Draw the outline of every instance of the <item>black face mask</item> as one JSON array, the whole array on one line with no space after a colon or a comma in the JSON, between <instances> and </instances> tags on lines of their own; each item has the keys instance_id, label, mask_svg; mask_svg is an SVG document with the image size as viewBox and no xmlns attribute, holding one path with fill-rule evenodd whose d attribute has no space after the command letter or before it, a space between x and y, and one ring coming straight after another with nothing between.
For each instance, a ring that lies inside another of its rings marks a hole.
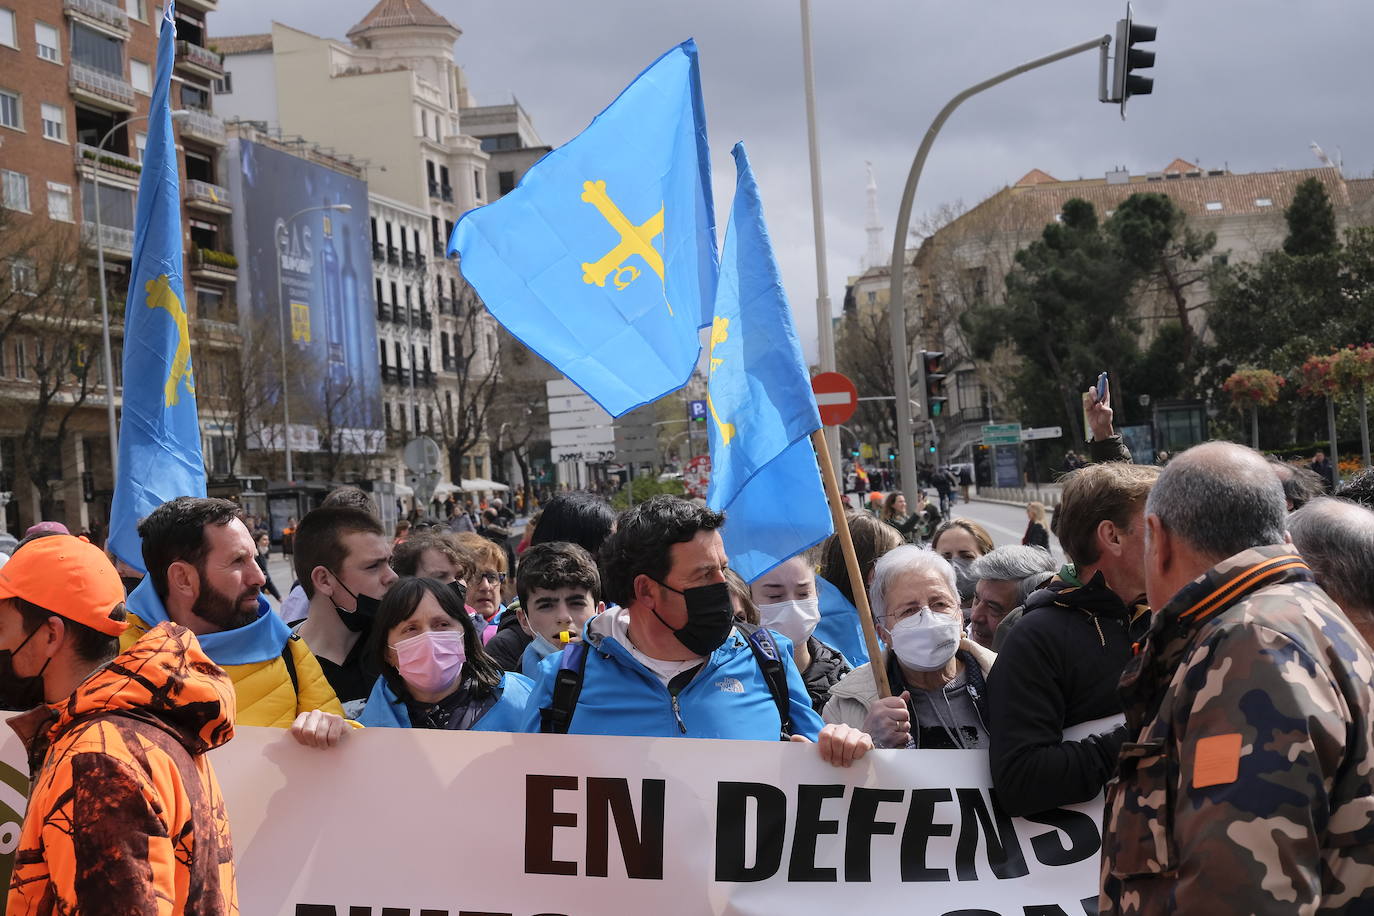
<instances>
[{"instance_id":1,"label":"black face mask","mask_svg":"<svg viewBox=\"0 0 1374 916\"><path fill-rule=\"evenodd\" d=\"M37 633L36 629L14 650L0 650L0 709L11 711L27 711L45 703L45 697L42 676L52 658L47 659L38 673L28 677L17 675L13 667L13 656Z\"/></svg>"},{"instance_id":2,"label":"black face mask","mask_svg":"<svg viewBox=\"0 0 1374 916\"><path fill-rule=\"evenodd\" d=\"M709 655L725 641L734 625L734 615L727 584L723 582L679 590L658 581L662 587L683 596L688 616L687 622L680 628L672 629L654 609L654 614L665 627L669 627L684 648L696 655L703 656Z\"/></svg>"},{"instance_id":3,"label":"black face mask","mask_svg":"<svg viewBox=\"0 0 1374 916\"><path fill-rule=\"evenodd\" d=\"M467 588L462 581L456 579L448 584L458 597L460 602L465 605L466 601Z\"/></svg>"},{"instance_id":4,"label":"black face mask","mask_svg":"<svg viewBox=\"0 0 1374 916\"><path fill-rule=\"evenodd\" d=\"M336 577L338 583L355 601L356 610L350 611L344 609L335 604L335 609L341 620L351 632L360 633L368 632L379 608L380 600L367 595L355 594Z\"/></svg>"}]
</instances>

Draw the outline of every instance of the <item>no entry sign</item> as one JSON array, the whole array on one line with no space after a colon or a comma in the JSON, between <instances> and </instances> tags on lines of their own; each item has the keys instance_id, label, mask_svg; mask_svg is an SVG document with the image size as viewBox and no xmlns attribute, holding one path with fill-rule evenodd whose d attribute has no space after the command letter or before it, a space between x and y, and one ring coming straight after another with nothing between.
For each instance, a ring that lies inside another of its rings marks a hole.
<instances>
[{"instance_id":1,"label":"no entry sign","mask_svg":"<svg viewBox=\"0 0 1374 916\"><path fill-rule=\"evenodd\" d=\"M857 390L853 382L844 374L836 372L825 372L812 377L812 386L822 423L828 426L833 426L845 423L854 413L857 406Z\"/></svg>"}]
</instances>

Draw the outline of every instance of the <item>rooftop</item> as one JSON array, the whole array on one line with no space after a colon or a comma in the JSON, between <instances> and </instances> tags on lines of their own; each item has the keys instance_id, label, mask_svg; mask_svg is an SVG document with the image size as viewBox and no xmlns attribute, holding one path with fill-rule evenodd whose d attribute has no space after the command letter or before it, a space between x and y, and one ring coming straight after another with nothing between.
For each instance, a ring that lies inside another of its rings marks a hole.
<instances>
[{"instance_id":1,"label":"rooftop","mask_svg":"<svg viewBox=\"0 0 1374 916\"><path fill-rule=\"evenodd\" d=\"M435 12L421 0L380 0L366 16L348 31L347 35L351 40L357 33L376 28L403 27L438 27L456 30L455 26L448 20Z\"/></svg>"},{"instance_id":2,"label":"rooftop","mask_svg":"<svg viewBox=\"0 0 1374 916\"><path fill-rule=\"evenodd\" d=\"M226 55L271 51L273 47L272 37L270 33L233 36L217 36L212 40L216 50Z\"/></svg>"}]
</instances>

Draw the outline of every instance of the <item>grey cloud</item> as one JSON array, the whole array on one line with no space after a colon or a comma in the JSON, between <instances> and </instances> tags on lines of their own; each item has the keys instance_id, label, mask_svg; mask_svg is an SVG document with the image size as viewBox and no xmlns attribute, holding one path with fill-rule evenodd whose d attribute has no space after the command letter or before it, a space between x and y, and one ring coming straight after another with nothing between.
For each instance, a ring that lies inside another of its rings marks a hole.
<instances>
[{"instance_id":1,"label":"grey cloud","mask_svg":"<svg viewBox=\"0 0 1374 916\"><path fill-rule=\"evenodd\" d=\"M1036 166L1060 178L1096 176L1120 163L1135 172L1157 169L1178 156L1243 171L1311 165L1310 141L1344 155L1347 175L1368 174L1374 162L1374 133L1367 96L1373 64L1364 44L1374 28L1374 4L1316 0L1299 5L1277 0L1154 1L1135 4L1137 19L1159 26L1155 95L1132 100L1127 123L1096 99L1096 58L1087 54L1018 78L970 101L949 121L932 153L916 204L918 215L959 199L969 206ZM519 97L547 143L560 144L578 132L636 73L674 43L693 35L701 47L719 224L725 224L734 184L729 147L743 137L759 179L782 272L809 355L814 355L816 290L797 5L793 0L695 0L673 3L632 0L488 0L482 3L429 0L464 31L455 53L481 103ZM888 250L898 197L923 130L949 96L1001 69L1112 30L1125 5L1092 0L1022 3L1005 0L814 0L813 13L831 300L839 309L846 275L857 272L865 246L865 159L874 162ZM292 27L339 37L361 17L374 0L237 0L211 15L211 35L267 31L274 16Z\"/></svg>"}]
</instances>

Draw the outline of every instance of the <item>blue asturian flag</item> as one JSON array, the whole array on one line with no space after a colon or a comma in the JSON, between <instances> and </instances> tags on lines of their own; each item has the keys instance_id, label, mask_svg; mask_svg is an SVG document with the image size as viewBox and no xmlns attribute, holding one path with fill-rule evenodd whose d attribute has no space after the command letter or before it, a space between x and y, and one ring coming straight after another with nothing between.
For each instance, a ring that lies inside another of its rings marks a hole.
<instances>
[{"instance_id":1,"label":"blue asturian flag","mask_svg":"<svg viewBox=\"0 0 1374 916\"><path fill-rule=\"evenodd\" d=\"M119 456L111 516L109 545L115 555L134 568L145 571L136 523L163 502L181 495L205 496L206 484L194 384L188 316L184 293L180 186L169 99L176 40L172 4L169 0L162 21L136 214L134 249L126 306L123 357L123 407L119 439Z\"/></svg>"},{"instance_id":2,"label":"blue asturian flag","mask_svg":"<svg viewBox=\"0 0 1374 916\"><path fill-rule=\"evenodd\" d=\"M726 234L710 338L707 403L712 469L707 505L728 514L722 534L731 565L749 582L833 532L831 516L809 434L822 425L765 224L757 186L742 142L732 149L737 169L737 188Z\"/></svg>"},{"instance_id":3,"label":"blue asturian flag","mask_svg":"<svg viewBox=\"0 0 1374 916\"><path fill-rule=\"evenodd\" d=\"M535 164L512 192L492 203L465 213L453 230L447 251L459 254L461 271L494 316L524 343L578 385L614 417L685 385L700 357L699 329L708 322L718 272L708 146L695 42L688 40L662 56L638 77L582 133Z\"/></svg>"}]
</instances>

